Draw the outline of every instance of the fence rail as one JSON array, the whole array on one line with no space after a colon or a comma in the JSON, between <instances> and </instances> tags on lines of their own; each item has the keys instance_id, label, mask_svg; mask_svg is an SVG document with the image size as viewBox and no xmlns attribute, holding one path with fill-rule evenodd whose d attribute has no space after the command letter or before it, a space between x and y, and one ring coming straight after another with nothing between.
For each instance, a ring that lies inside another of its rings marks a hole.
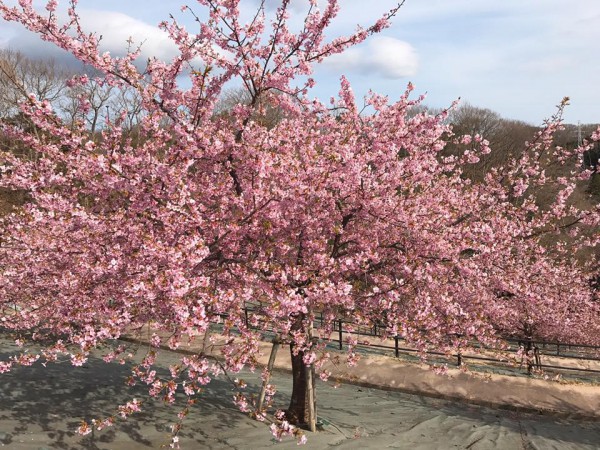
<instances>
[{"instance_id":1,"label":"fence rail","mask_svg":"<svg viewBox=\"0 0 600 450\"><path fill-rule=\"evenodd\" d=\"M508 352L516 354L521 346L527 349L528 356L522 360L521 366L526 365L529 375L536 369L558 371L573 373L600 374L600 363L597 368L575 367L568 365L560 365L541 362L545 358L559 358L563 361L581 361L600 362L600 346L550 341L545 341L522 338L505 338L509 345ZM383 324L377 324L367 327L342 319L334 319L330 338L325 340L329 345L335 345L339 350L343 349L348 337L352 335L359 337L382 339L386 336L387 327ZM357 339L356 347L363 349L389 350L398 358L403 354L407 355L420 353L417 349L408 345L407 341L401 336L389 336L377 343L365 343ZM442 352L428 351L428 355L445 358L449 363L455 360L458 367L466 360L478 361L511 370L515 368L514 363L490 355L469 353L457 353L450 355ZM251 325L251 315L258 314L258 309L249 307L244 309L244 316L246 327L260 329ZM326 320L320 315L315 318L313 325L316 329L324 327ZM482 351L493 350L474 343L474 348ZM452 359L448 361L449 355Z\"/></svg>"}]
</instances>

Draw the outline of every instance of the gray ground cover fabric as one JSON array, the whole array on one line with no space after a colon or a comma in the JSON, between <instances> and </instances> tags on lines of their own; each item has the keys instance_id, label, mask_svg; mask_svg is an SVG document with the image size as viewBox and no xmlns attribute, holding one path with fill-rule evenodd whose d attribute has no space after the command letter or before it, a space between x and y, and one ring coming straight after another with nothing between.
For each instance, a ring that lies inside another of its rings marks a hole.
<instances>
[{"instance_id":1,"label":"gray ground cover fabric","mask_svg":"<svg viewBox=\"0 0 600 450\"><path fill-rule=\"evenodd\" d=\"M499 410L436 399L343 384L336 388L327 383L318 382L318 414L323 423L323 430L315 434L307 433L309 441L305 448L375 449L392 448L418 450L416 449L600 449L600 424L596 421L577 420ZM16 369L11 373L0 375L0 447L22 450L65 449L157 449L169 442L169 426L178 410L147 398L144 387L129 388L122 382L131 369L129 365L107 364L92 358L85 367L76 368L67 363ZM211 382L199 403L185 422L180 436L183 449L285 449L298 448L294 440L274 441L266 426L244 415L230 402L234 390L229 382L219 379ZM82 437L74 433L81 420L111 414L119 402L123 402L133 397L144 399L144 411L111 428ZM272 380L278 387L278 406L285 407L291 387L290 376L284 373L275 373ZM259 376L248 372L240 375L248 382L250 391L259 389ZM178 355L163 351L164 368L177 361ZM11 345L4 341L3 349L10 350Z\"/></svg>"}]
</instances>

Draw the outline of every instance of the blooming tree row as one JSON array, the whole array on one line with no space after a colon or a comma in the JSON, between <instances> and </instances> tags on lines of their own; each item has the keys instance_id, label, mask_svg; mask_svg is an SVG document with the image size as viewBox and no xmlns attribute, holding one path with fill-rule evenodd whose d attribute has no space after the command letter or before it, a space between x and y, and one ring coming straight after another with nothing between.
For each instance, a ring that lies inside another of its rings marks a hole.
<instances>
[{"instance_id":1,"label":"blooming tree row","mask_svg":"<svg viewBox=\"0 0 600 450\"><path fill-rule=\"evenodd\" d=\"M37 158L25 158L3 151L1 186L26 191L30 201L2 219L0 234L0 321L11 333L27 333L44 344L41 352L25 352L0 363L0 370L68 356L75 365L84 364L92 350L150 327L152 349L134 370L134 381L148 385L150 392L174 403L176 391L184 393L191 404L213 376L255 366L262 330L273 329L291 348L295 385L290 408L271 418L275 435L299 432L293 425L308 422L308 377L300 376L306 365L320 366L330 355L312 339L314 333L326 338L335 318L346 317L363 324L385 322L390 334L402 334L422 351L433 348L449 352L479 343L502 348L501 335L510 334L598 342L600 306L588 281L595 268L576 261L578 251L598 244L599 210L580 211L568 202L577 177L590 176L585 171L569 179L554 179L544 171L546 162L575 160L586 148L571 152L552 146L552 135L560 126L560 110L509 165L489 171L481 183L471 182L461 171L491 149L481 136L454 136L445 121L448 112L410 114L423 98L411 99L411 84L395 104L372 92L365 100L369 112L361 112L347 80L342 77L338 95L327 104L310 96L312 66L386 28L400 5L374 24L349 36L327 39L326 30L339 11L338 0L329 0L322 11L311 0L301 28L293 33L288 23L290 0L284 0L271 16L263 1L246 23L240 15L240 0L197 0L206 15L191 32L173 20L160 25L180 49L173 61L138 61L139 49L117 58L99 51L100 39L80 28L74 0L69 5L67 23L60 23L56 1L48 1L42 13L28 0L21 0L16 7L0 1L3 19L18 22L104 74L93 82L138 93L142 112L135 146L123 129L127 111L103 121L100 139L94 138L85 122L65 123L45 99L30 96L20 107L41 132L33 134L5 122L1 133L33 150ZM205 335L214 321L222 321L222 363L203 353L184 357L165 380L154 371L159 346L173 347ZM244 87L247 101L236 105L228 115L214 113L220 97L233 81ZM538 185L556 185L557 195L549 208L539 208L531 191ZM280 121L267 126L255 117L266 107L280 110ZM465 149L458 157L439 155L448 141ZM124 358L121 346L105 350L105 361ZM256 307L260 320L246 324L244 307ZM327 326L312 331L314 314L323 314ZM83 432L112 423L110 418L81 426ZM139 410L138 402L120 406L123 417ZM241 394L235 400L246 412L254 406ZM90 84L88 77L75 76L70 86ZM349 338L349 363L357 359ZM253 411L259 419L267 419L266 410Z\"/></svg>"}]
</instances>

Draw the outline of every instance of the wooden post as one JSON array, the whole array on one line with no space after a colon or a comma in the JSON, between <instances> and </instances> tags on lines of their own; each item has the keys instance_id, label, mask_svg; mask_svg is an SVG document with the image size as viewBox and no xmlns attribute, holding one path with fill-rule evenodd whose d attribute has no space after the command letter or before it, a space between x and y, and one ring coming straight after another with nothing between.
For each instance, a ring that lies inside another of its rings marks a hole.
<instances>
[{"instance_id":1,"label":"wooden post","mask_svg":"<svg viewBox=\"0 0 600 450\"><path fill-rule=\"evenodd\" d=\"M278 337L275 337L272 342L273 344L269 360L267 367L267 373L265 378L263 381L262 388L259 397L257 408L259 414L263 413L262 412L266 391L267 385L269 384L270 378L273 368L276 357L277 352L280 344Z\"/></svg>"},{"instance_id":2,"label":"wooden post","mask_svg":"<svg viewBox=\"0 0 600 450\"><path fill-rule=\"evenodd\" d=\"M312 364L306 366L307 392L308 390L308 403L309 423L309 427L311 432L316 432L316 419L315 396L313 379L314 375L314 369Z\"/></svg>"},{"instance_id":3,"label":"wooden post","mask_svg":"<svg viewBox=\"0 0 600 450\"><path fill-rule=\"evenodd\" d=\"M314 374L314 364L312 363L306 366L306 376L307 384L308 404L309 426L311 432L316 432L316 414L315 397ZM315 344L315 340L313 338L313 330L312 317L308 327L308 337L311 344L311 351Z\"/></svg>"},{"instance_id":4,"label":"wooden post","mask_svg":"<svg viewBox=\"0 0 600 450\"><path fill-rule=\"evenodd\" d=\"M338 323L339 327L339 349L342 350L343 348L343 343L342 326L342 320L340 319Z\"/></svg>"},{"instance_id":5,"label":"wooden post","mask_svg":"<svg viewBox=\"0 0 600 450\"><path fill-rule=\"evenodd\" d=\"M394 336L395 346L395 357L398 358L399 356L399 339L398 335L396 335Z\"/></svg>"},{"instance_id":6,"label":"wooden post","mask_svg":"<svg viewBox=\"0 0 600 450\"><path fill-rule=\"evenodd\" d=\"M314 364L312 365L311 366L311 377L312 381L313 397L314 419L315 417L315 426L316 428L316 423L318 420L318 416L317 397L316 393L315 372L315 368ZM316 340L315 338L315 342L316 344Z\"/></svg>"}]
</instances>

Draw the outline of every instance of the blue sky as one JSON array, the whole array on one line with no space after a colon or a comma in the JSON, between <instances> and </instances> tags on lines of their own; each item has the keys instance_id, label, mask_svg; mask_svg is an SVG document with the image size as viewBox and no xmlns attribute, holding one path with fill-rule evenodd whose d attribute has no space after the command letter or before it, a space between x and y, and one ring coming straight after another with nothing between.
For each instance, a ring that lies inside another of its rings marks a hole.
<instances>
[{"instance_id":1,"label":"blue sky","mask_svg":"<svg viewBox=\"0 0 600 450\"><path fill-rule=\"evenodd\" d=\"M504 116L537 124L554 112L556 106L565 95L572 99L565 116L567 122L600 123L600 59L597 55L600 38L600 0L407 0L391 28L348 52L317 67L315 77L318 83L313 94L325 99L339 91L339 76L345 74L359 97L371 89L397 99L409 81L415 85L417 93L427 93L427 105L445 107L459 97L475 105L492 109ZM130 35L139 41L144 40L144 56L153 55L169 60L174 50L165 36L155 25L172 13L185 24L193 27L191 16L179 12L184 0L79 0L84 28L103 34L105 48L116 54L121 51ZM331 28L331 37L348 33L358 24L369 25L383 12L394 6L395 0L340 0L342 12ZM31 55L62 56L16 25L3 23L0 27L0 46L18 49ZM299 20L307 0L293 0L293 20ZM242 10L249 14L259 0L241 0ZM277 0L266 0L269 5L277 5ZM42 8L44 2L36 1Z\"/></svg>"}]
</instances>

